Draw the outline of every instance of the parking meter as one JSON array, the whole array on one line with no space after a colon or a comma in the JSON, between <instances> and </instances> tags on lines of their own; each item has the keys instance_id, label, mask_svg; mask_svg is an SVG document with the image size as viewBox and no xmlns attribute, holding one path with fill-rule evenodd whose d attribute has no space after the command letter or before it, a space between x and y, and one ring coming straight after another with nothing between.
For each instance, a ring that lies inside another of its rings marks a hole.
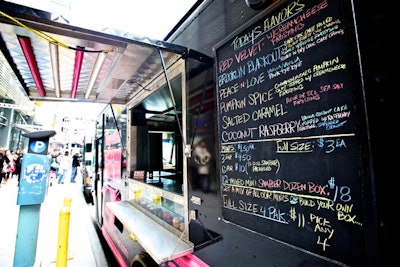
<instances>
[{"instance_id":1,"label":"parking meter","mask_svg":"<svg viewBox=\"0 0 400 267\"><path fill-rule=\"evenodd\" d=\"M23 134L29 139L28 146L28 151L23 155L18 192L17 203L20 207L17 234L14 256L14 263L13 267L17 267L34 266L36 254L37 240L39 225L40 211L40 207L43 202L48 189L50 173L50 158L48 155L49 138L55 135L56 131L40 131Z\"/></svg>"},{"instance_id":2,"label":"parking meter","mask_svg":"<svg viewBox=\"0 0 400 267\"><path fill-rule=\"evenodd\" d=\"M21 175L17 201L17 205L28 205L41 204L44 200L45 195L47 192L49 181L51 158L47 155L48 150L49 138L56 133L53 131L43 131L39 132L31 132L24 135L29 138L28 151L23 156L21 171L20 175Z\"/></svg>"}]
</instances>

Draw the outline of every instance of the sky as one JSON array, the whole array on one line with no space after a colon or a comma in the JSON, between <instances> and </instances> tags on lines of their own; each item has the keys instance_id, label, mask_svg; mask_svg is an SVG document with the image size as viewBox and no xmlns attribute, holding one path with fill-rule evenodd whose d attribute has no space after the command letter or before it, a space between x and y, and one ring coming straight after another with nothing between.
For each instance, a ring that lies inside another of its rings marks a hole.
<instances>
[{"instance_id":1,"label":"sky","mask_svg":"<svg viewBox=\"0 0 400 267\"><path fill-rule=\"evenodd\" d=\"M148 0L144 1L134 0L114 0L105 2L90 0L71 0L71 7L70 24L94 30L108 27L141 36L162 40L195 3L195 0Z\"/></svg>"},{"instance_id":2,"label":"sky","mask_svg":"<svg viewBox=\"0 0 400 267\"><path fill-rule=\"evenodd\" d=\"M111 28L137 35L159 40L163 40L166 36L178 22L196 2L196 0L115 0L108 1L90 0L9 0L5 0L10 2L49 12L53 14L53 20L61 15L72 25L93 30L100 31L106 28Z\"/></svg>"}]
</instances>

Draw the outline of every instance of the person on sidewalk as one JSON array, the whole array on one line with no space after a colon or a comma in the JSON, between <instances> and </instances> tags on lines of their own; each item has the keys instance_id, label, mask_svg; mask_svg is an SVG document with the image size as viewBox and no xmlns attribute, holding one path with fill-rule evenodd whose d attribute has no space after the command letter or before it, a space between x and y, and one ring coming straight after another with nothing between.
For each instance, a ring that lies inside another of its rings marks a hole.
<instances>
[{"instance_id":1,"label":"person on sidewalk","mask_svg":"<svg viewBox=\"0 0 400 267\"><path fill-rule=\"evenodd\" d=\"M79 153L75 153L72 158L72 169L70 183L74 183L76 182L75 179L77 174L77 170L80 165L79 157Z\"/></svg>"},{"instance_id":2,"label":"person on sidewalk","mask_svg":"<svg viewBox=\"0 0 400 267\"><path fill-rule=\"evenodd\" d=\"M3 183L6 184L8 180L8 179L13 177L13 174L15 170L15 162L13 152L9 150L6 150L5 153L5 158L4 158L7 165L7 171L4 178L3 179Z\"/></svg>"},{"instance_id":3,"label":"person on sidewalk","mask_svg":"<svg viewBox=\"0 0 400 267\"><path fill-rule=\"evenodd\" d=\"M59 164L58 179L58 184L63 184L66 174L71 167L72 161L71 157L69 156L69 152L65 150L64 155L63 154L60 158Z\"/></svg>"},{"instance_id":4,"label":"person on sidewalk","mask_svg":"<svg viewBox=\"0 0 400 267\"><path fill-rule=\"evenodd\" d=\"M1 188L1 184L4 177L5 178L7 170L7 167L3 167L3 164L5 164L5 154L1 149L0 151L0 169L1 167L0 174L0 186Z\"/></svg>"}]
</instances>

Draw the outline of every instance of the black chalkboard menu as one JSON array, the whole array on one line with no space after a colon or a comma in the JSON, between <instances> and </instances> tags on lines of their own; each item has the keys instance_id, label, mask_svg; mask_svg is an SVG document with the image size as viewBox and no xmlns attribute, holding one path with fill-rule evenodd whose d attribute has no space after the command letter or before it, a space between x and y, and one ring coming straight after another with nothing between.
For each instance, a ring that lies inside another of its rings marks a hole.
<instances>
[{"instance_id":1,"label":"black chalkboard menu","mask_svg":"<svg viewBox=\"0 0 400 267\"><path fill-rule=\"evenodd\" d=\"M286 2L259 17L214 48L216 60L216 86L218 118L219 158L218 166L221 184L222 219L254 232L269 237L345 266L362 266L365 259L365 228L366 214L365 199L368 195L366 181L371 179L365 164L367 149L365 131L366 119L355 29L351 1L323 0L299 0Z\"/></svg>"}]
</instances>

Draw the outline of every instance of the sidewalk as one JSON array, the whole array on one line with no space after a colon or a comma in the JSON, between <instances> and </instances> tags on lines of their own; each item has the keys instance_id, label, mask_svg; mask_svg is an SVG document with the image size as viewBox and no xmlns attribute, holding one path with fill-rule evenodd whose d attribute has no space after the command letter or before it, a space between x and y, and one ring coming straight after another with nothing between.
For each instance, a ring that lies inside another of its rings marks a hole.
<instances>
[{"instance_id":1,"label":"sidewalk","mask_svg":"<svg viewBox=\"0 0 400 267\"><path fill-rule=\"evenodd\" d=\"M100 267L107 266L107 262L94 226L91 220L87 205L83 197L81 190L81 176L78 175L75 184L71 184L67 181L63 184L59 184L54 180L49 188L48 192L40 208L40 216L35 263L34 267L47 267L56 266L59 220L60 212L65 200L71 199L71 207L68 237L68 255L67 266L71 267L92 266L96 266ZM19 207L16 203L18 191L17 178L9 179L8 184L2 184L0 190L0 267L13 267L16 237L19 215Z\"/></svg>"}]
</instances>

